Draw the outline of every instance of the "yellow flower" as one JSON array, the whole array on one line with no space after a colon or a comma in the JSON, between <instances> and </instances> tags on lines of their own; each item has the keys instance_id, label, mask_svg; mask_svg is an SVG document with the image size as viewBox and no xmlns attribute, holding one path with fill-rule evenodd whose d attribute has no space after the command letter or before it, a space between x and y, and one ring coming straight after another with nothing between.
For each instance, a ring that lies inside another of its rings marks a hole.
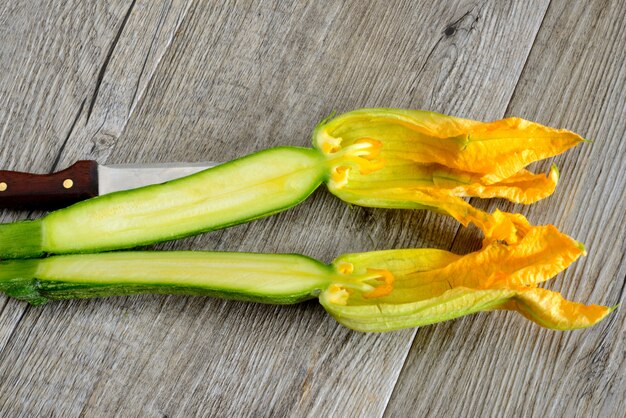
<instances>
[{"instance_id":1,"label":"yellow flower","mask_svg":"<svg viewBox=\"0 0 626 418\"><path fill-rule=\"evenodd\" d=\"M473 223L483 230L488 240L504 240L511 243L520 237L513 218L501 215L498 219L469 205L462 197L504 198L517 203L529 204L546 197L554 191L559 176L557 168L553 165L548 175L530 173L524 168L530 163L556 155L580 143L583 139L575 133L561 129L554 129L518 118L510 118L488 123L453 117L425 111L394 109L359 109L319 123L314 133L314 145L326 155L331 173L328 182L329 190L343 200L358 205L374 207L428 209L451 215L464 225Z\"/></svg>"},{"instance_id":2,"label":"yellow flower","mask_svg":"<svg viewBox=\"0 0 626 418\"><path fill-rule=\"evenodd\" d=\"M333 263L338 277L320 296L320 302L330 314L342 324L355 330L378 332L425 325L455 318L476 312L500 309L517 311L529 319L547 328L566 330L586 327L596 324L612 311L609 307L594 305L586 305L566 300L559 294L536 286L563 270L585 252L583 246L552 226L531 226L521 216L517 220L525 225L525 234L514 246L495 241L486 245L482 250L462 256L436 249L413 249L381 251L340 256Z\"/></svg>"}]
</instances>

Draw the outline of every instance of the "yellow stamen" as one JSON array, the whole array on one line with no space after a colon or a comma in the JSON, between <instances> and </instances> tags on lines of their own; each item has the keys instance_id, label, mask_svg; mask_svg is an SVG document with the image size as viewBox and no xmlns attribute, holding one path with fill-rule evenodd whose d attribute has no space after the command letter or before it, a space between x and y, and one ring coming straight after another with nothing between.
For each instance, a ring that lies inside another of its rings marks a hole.
<instances>
[{"instance_id":1,"label":"yellow stamen","mask_svg":"<svg viewBox=\"0 0 626 418\"><path fill-rule=\"evenodd\" d=\"M335 166L331 171L331 180L335 188L339 188L343 187L347 184L349 175L350 167L342 166Z\"/></svg>"},{"instance_id":2,"label":"yellow stamen","mask_svg":"<svg viewBox=\"0 0 626 418\"><path fill-rule=\"evenodd\" d=\"M334 137L327 134L322 134L322 136L319 140L320 148L325 154L331 154L336 152L340 150L340 145L342 141L342 137Z\"/></svg>"},{"instance_id":3,"label":"yellow stamen","mask_svg":"<svg viewBox=\"0 0 626 418\"><path fill-rule=\"evenodd\" d=\"M390 294L393 290L393 286L394 278L393 274L389 270L383 269L374 269L368 268L367 271L374 274L377 281L381 281L384 283L376 287L370 292L362 294L364 298L376 298L386 296Z\"/></svg>"},{"instance_id":4,"label":"yellow stamen","mask_svg":"<svg viewBox=\"0 0 626 418\"><path fill-rule=\"evenodd\" d=\"M379 158L382 143L371 138L361 138L352 144L344 148L339 147L340 139L337 141L330 141L338 138L329 138L321 143L321 147L323 152L330 156L329 161L335 165L331 169L331 181L335 188L340 188L346 185L348 181L349 172L352 167L357 168L361 174L368 174L379 170L383 168L385 164L384 159Z\"/></svg>"},{"instance_id":5,"label":"yellow stamen","mask_svg":"<svg viewBox=\"0 0 626 418\"><path fill-rule=\"evenodd\" d=\"M338 285L332 285L327 289L328 299L329 302L335 305L346 306L349 296L349 292L344 288Z\"/></svg>"},{"instance_id":6,"label":"yellow stamen","mask_svg":"<svg viewBox=\"0 0 626 418\"><path fill-rule=\"evenodd\" d=\"M348 263L344 262L345 263L341 263L337 268L339 272L340 273L345 275L350 274L352 274L354 270L354 266L352 263Z\"/></svg>"}]
</instances>

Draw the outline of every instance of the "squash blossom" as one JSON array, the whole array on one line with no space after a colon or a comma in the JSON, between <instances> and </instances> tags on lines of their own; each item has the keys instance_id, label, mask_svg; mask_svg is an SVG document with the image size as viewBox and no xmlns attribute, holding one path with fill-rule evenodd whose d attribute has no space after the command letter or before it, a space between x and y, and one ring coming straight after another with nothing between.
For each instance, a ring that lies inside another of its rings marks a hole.
<instances>
[{"instance_id":1,"label":"squash blossom","mask_svg":"<svg viewBox=\"0 0 626 418\"><path fill-rule=\"evenodd\" d=\"M321 303L334 318L345 326L362 331L382 331L426 325L481 311L500 310L511 310L544 327L560 330L583 328L596 324L613 310L604 306L582 304L566 300L560 294L537 286L563 270L584 253L584 247L552 226L531 226L521 217L517 220L522 235L516 244L510 245L495 240L478 251L463 256L437 249L417 249L393 250L343 255L332 263L339 272L345 275L345 280L332 283L319 297Z\"/></svg>"},{"instance_id":2,"label":"squash blossom","mask_svg":"<svg viewBox=\"0 0 626 418\"><path fill-rule=\"evenodd\" d=\"M554 164L547 175L532 173L524 168L530 163L556 155L584 141L579 135L564 129L555 129L517 118L509 118L487 123L444 115L426 111L394 109L361 109L322 121L314 131L314 145L326 155L329 163L330 177L327 183L329 190L346 202L368 207L428 209L452 216L464 225L473 223L483 231L487 241L504 240L513 244L518 238L516 219L508 214L493 215L473 208L462 197L504 198L516 203L530 204L548 196L554 191L560 173Z\"/></svg>"},{"instance_id":3,"label":"squash blossom","mask_svg":"<svg viewBox=\"0 0 626 418\"><path fill-rule=\"evenodd\" d=\"M305 256L293 254L264 254L191 251L159 251L125 252L56 256L40 259L0 261L0 290L14 297L38 304L54 299L82 298L147 293L168 293L213 296L266 303L287 304L317 298L326 310L343 325L359 331L376 332L426 325L481 311L496 310L513 310L544 327L566 330L590 326L602 320L612 310L604 306L580 304L563 299L559 294L537 286L563 270L585 252L583 246L550 226L532 227L521 217L518 223L524 234L516 244L508 245L494 240L479 251L464 255L433 249L390 250L340 256L329 265Z\"/></svg>"}]
</instances>

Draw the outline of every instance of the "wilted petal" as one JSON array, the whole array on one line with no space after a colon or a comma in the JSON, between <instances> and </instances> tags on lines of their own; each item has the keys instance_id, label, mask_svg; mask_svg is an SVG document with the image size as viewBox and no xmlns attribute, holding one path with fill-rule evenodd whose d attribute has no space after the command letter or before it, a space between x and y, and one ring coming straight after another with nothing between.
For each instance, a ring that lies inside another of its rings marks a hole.
<instances>
[{"instance_id":1,"label":"wilted petal","mask_svg":"<svg viewBox=\"0 0 626 418\"><path fill-rule=\"evenodd\" d=\"M544 327L559 330L569 330L583 328L591 326L599 322L607 316L614 308L597 305L586 305L564 299L560 293L541 288L535 288L533 289L519 289L513 299L502 306L501 309L513 310L520 313L530 320Z\"/></svg>"},{"instance_id":2,"label":"wilted petal","mask_svg":"<svg viewBox=\"0 0 626 418\"><path fill-rule=\"evenodd\" d=\"M524 169L520 171L512 176L498 182L487 185L482 184L477 181L469 181L465 184L461 185L446 184L446 189L450 190L450 194L457 196L467 196L485 198L503 198L516 203L530 204L542 199L552 194L556 187L559 175L558 170L554 164L547 176L542 174L534 174ZM436 185L443 188L444 184L436 181Z\"/></svg>"}]
</instances>

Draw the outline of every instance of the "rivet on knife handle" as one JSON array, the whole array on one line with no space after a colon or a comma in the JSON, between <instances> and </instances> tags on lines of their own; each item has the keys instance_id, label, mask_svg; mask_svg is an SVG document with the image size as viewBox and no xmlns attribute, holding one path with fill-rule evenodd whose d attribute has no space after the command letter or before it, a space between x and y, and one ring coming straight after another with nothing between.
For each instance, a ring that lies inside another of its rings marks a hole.
<instances>
[{"instance_id":1,"label":"rivet on knife handle","mask_svg":"<svg viewBox=\"0 0 626 418\"><path fill-rule=\"evenodd\" d=\"M0 170L0 208L55 209L67 206L72 204L98 195L98 165L95 161L85 160L78 162L62 171L50 174L37 174L12 171Z\"/></svg>"}]
</instances>

